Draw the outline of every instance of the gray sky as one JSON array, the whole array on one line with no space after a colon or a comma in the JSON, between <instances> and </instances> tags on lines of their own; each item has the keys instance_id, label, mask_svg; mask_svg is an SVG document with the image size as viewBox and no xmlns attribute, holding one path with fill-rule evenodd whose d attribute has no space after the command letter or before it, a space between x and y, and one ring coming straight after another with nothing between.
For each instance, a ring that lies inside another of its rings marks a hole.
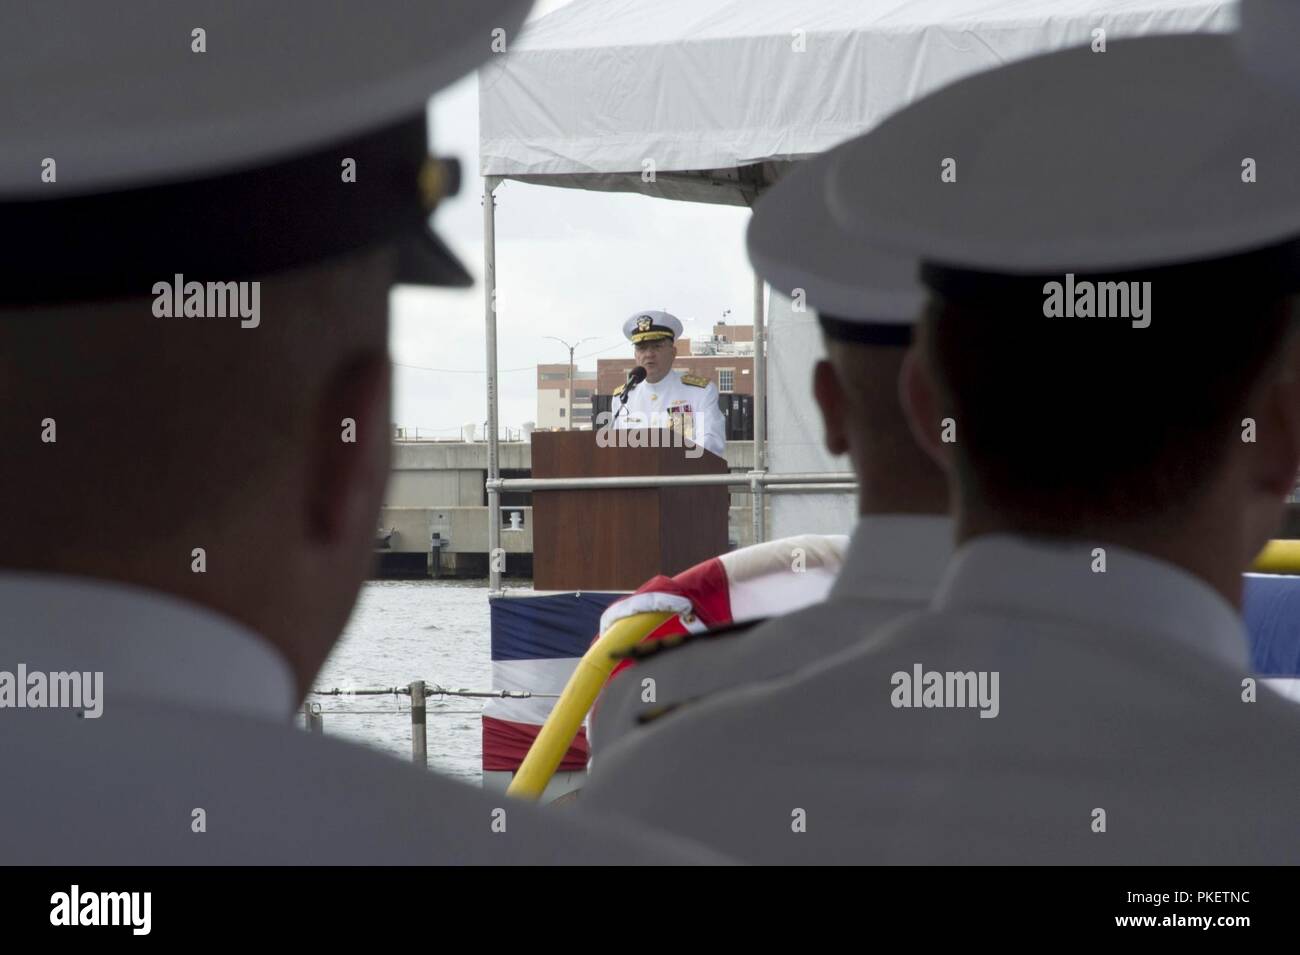
<instances>
[{"instance_id":1,"label":"gray sky","mask_svg":"<svg viewBox=\"0 0 1300 955\"><path fill-rule=\"evenodd\" d=\"M568 350L542 336L551 335L571 341L599 335L577 351L579 368L594 368L597 357L631 356L631 347L621 335L622 321L635 310L663 307L683 320L688 335L706 334L727 308L730 323L748 323L751 314L753 278L744 250L744 230L750 215L747 209L504 182L498 189L496 217L501 426L515 428L536 416L535 366L540 362L565 362ZM466 291L402 287L393 292L390 346L394 364L394 422L401 426L442 430L450 438L464 423L486 421L483 287L481 283ZM432 103L433 138L439 154L459 157L465 176L461 194L440 207L435 220L438 230L480 281L483 273L481 179L478 175L478 101L476 76L470 76L437 96ZM566 0L540 0L534 17L565 5Z\"/></svg>"}]
</instances>

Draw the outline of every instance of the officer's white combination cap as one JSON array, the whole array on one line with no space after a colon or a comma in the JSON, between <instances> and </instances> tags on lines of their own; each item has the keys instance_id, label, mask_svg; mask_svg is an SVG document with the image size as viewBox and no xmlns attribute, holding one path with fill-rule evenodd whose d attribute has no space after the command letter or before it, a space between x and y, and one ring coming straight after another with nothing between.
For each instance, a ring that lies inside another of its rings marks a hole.
<instances>
[{"instance_id":1,"label":"officer's white combination cap","mask_svg":"<svg viewBox=\"0 0 1300 955\"><path fill-rule=\"evenodd\" d=\"M427 225L432 208L459 185L455 166L430 160L424 112L429 96L515 40L531 0L371 0L355 3L285 0L259 4L209 0L136 0L124 5L91 0L43 0L6 19L0 38L0 72L9 93L0 104L5 147L0 153L0 208L11 235L35 252L6 257L0 297L42 299L52 282L61 298L128 294L161 264L223 278L292 266L396 239L413 277L440 284L467 284L470 277ZM344 182L342 167L355 159L355 182Z\"/></svg>"},{"instance_id":2,"label":"officer's white combination cap","mask_svg":"<svg viewBox=\"0 0 1300 955\"><path fill-rule=\"evenodd\" d=\"M626 338L633 343L639 343L664 339L674 341L681 336L683 329L682 323L673 315L663 310L648 310L635 313L627 318L623 325L623 331Z\"/></svg>"},{"instance_id":3,"label":"officer's white combination cap","mask_svg":"<svg viewBox=\"0 0 1300 955\"><path fill-rule=\"evenodd\" d=\"M918 260L889 252L850 233L832 214L827 198L827 178L838 158L857 140L852 140L824 154L799 163L758 199L747 232L747 250L754 269L775 291L816 310L823 327L835 337L879 344L901 344L907 342L924 302L924 292L917 276Z\"/></svg>"},{"instance_id":4,"label":"officer's white combination cap","mask_svg":"<svg viewBox=\"0 0 1300 955\"><path fill-rule=\"evenodd\" d=\"M1043 277L1156 270L1185 302L1238 293L1271 295L1296 289L1300 224L1300 92L1250 60L1250 45L1234 34L1195 34L1110 41L1103 53L1086 46L1029 59L959 81L907 107L837 154L827 181L829 207L841 227L865 242L921 261L924 284L946 296L987 302L1016 295L1042 302Z\"/></svg>"}]
</instances>

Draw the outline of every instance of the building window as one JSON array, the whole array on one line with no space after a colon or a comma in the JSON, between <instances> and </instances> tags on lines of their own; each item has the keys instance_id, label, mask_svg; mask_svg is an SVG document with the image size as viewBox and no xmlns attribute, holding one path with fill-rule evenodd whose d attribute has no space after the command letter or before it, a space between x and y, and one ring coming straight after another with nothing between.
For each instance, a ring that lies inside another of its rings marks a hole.
<instances>
[{"instance_id":1,"label":"building window","mask_svg":"<svg viewBox=\"0 0 1300 955\"><path fill-rule=\"evenodd\" d=\"M566 389L562 387L559 391L558 397L562 399L566 397Z\"/></svg>"},{"instance_id":2,"label":"building window","mask_svg":"<svg viewBox=\"0 0 1300 955\"><path fill-rule=\"evenodd\" d=\"M567 371L562 372L541 372L541 380L546 381L567 381L569 376Z\"/></svg>"},{"instance_id":3,"label":"building window","mask_svg":"<svg viewBox=\"0 0 1300 955\"><path fill-rule=\"evenodd\" d=\"M719 384L719 389L720 393L729 393L733 391L734 381L734 369L730 368L718 368Z\"/></svg>"},{"instance_id":4,"label":"building window","mask_svg":"<svg viewBox=\"0 0 1300 955\"><path fill-rule=\"evenodd\" d=\"M560 410L559 408L559 417L564 418L566 415L566 410L565 408L561 408Z\"/></svg>"}]
</instances>

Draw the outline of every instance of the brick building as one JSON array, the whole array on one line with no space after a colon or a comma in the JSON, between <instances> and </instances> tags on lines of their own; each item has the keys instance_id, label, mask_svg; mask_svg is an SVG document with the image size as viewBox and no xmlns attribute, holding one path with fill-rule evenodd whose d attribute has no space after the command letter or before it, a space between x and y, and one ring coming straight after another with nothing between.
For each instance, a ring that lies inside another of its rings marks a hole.
<instances>
[{"instance_id":1,"label":"brick building","mask_svg":"<svg viewBox=\"0 0 1300 955\"><path fill-rule=\"evenodd\" d=\"M597 382L597 372L573 368L572 422L567 418L570 401L568 390L569 384L570 366L566 363L537 365L537 405L536 428L540 430L565 429L590 429L592 419L592 398Z\"/></svg>"}]
</instances>

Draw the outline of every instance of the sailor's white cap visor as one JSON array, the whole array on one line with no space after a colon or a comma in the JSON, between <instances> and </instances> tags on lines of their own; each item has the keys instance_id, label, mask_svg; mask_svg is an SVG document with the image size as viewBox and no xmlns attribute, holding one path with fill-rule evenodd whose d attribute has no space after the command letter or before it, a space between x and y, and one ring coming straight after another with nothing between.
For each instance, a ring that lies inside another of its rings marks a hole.
<instances>
[{"instance_id":1,"label":"sailor's white cap visor","mask_svg":"<svg viewBox=\"0 0 1300 955\"><path fill-rule=\"evenodd\" d=\"M675 316L662 310L649 310L635 313L627 318L623 324L623 332L626 338L635 344L639 344L661 340L673 342L680 338L683 332L682 322Z\"/></svg>"},{"instance_id":2,"label":"sailor's white cap visor","mask_svg":"<svg viewBox=\"0 0 1300 955\"><path fill-rule=\"evenodd\" d=\"M830 177L830 209L841 227L865 241L924 261L923 280L933 288L935 273L950 270L1024 277L1170 267L1237 257L1233 269L1200 274L1205 287L1246 277L1275 289L1296 279L1294 250L1277 249L1300 234L1300 113L1293 93L1247 68L1233 36L1197 34L1113 41L1103 53L1082 47L1022 61L959 81L907 107L837 155ZM1242 254L1272 248L1259 263Z\"/></svg>"},{"instance_id":3,"label":"sailor's white cap visor","mask_svg":"<svg viewBox=\"0 0 1300 955\"><path fill-rule=\"evenodd\" d=\"M759 198L747 230L747 248L754 270L773 288L789 298L798 298L801 289L805 303L817 310L824 327L839 337L857 338L867 342L885 343L906 341L923 305L925 294L917 276L918 260L888 252L849 233L831 213L827 199L829 173L839 155L851 145L852 141L823 154L799 163Z\"/></svg>"},{"instance_id":4,"label":"sailor's white cap visor","mask_svg":"<svg viewBox=\"0 0 1300 955\"><path fill-rule=\"evenodd\" d=\"M402 273L444 284L466 284L470 277L428 226L432 207L459 185L455 166L430 160L424 114L430 95L514 42L531 0L372 0L362 4L293 0L259 4L204 0L137 0L125 5L88 0L44 0L7 19L0 37L0 80L10 93L0 104L6 147L0 151L0 207L12 236L41 252L7 262L2 294L10 298L45 298L51 281L77 295L117 294L114 279L147 262L208 271L213 279L322 259L357 246L394 240L401 251ZM354 182L344 179L344 161L355 159ZM40 261L51 262L49 277L40 273Z\"/></svg>"}]
</instances>

